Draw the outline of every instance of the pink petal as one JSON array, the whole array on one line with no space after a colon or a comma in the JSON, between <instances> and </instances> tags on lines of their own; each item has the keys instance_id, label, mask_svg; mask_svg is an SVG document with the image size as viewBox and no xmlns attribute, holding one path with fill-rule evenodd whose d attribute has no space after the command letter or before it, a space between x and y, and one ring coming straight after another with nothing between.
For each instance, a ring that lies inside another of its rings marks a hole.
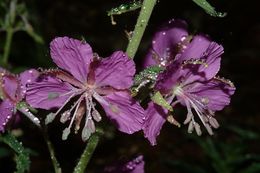
<instances>
[{"instance_id":1,"label":"pink petal","mask_svg":"<svg viewBox=\"0 0 260 173\"><path fill-rule=\"evenodd\" d=\"M146 138L150 141L151 145L156 145L156 139L159 134L162 127L166 120L167 112L167 110L166 110L152 102L150 102L145 112L146 116L145 122L143 128L144 134Z\"/></svg>"},{"instance_id":2,"label":"pink petal","mask_svg":"<svg viewBox=\"0 0 260 173\"><path fill-rule=\"evenodd\" d=\"M196 88L195 88L190 91L189 92L196 96L199 101L204 102L208 109L215 111L221 110L226 106L230 104L230 100L235 91L235 88L232 83L225 82L215 79L214 79L206 83L201 83L196 85Z\"/></svg>"},{"instance_id":3,"label":"pink petal","mask_svg":"<svg viewBox=\"0 0 260 173\"><path fill-rule=\"evenodd\" d=\"M166 67L166 70L165 70L161 73L158 75L156 83L154 88L159 91L163 94L167 94L171 92L174 86L175 85L179 84L182 73L180 72L182 71L181 64L176 61Z\"/></svg>"},{"instance_id":4,"label":"pink petal","mask_svg":"<svg viewBox=\"0 0 260 173\"><path fill-rule=\"evenodd\" d=\"M137 131L141 130L144 119L144 112L143 108L139 105L139 103L132 98L128 92L120 91L122 92L116 92L112 94L102 97L106 101L102 101L98 100L104 109L108 117L115 123L119 130L125 133L130 134L131 134Z\"/></svg>"},{"instance_id":5,"label":"pink petal","mask_svg":"<svg viewBox=\"0 0 260 173\"><path fill-rule=\"evenodd\" d=\"M73 93L71 92L73 87L69 84L61 81L55 78L45 76L45 78L37 82L35 82L29 85L26 94L26 100L32 107L37 108L48 109L46 110L53 108L61 107L64 103Z\"/></svg>"},{"instance_id":6,"label":"pink petal","mask_svg":"<svg viewBox=\"0 0 260 173\"><path fill-rule=\"evenodd\" d=\"M198 59L205 62L201 65L195 65L189 64L191 65L185 65L182 71L182 74L186 80L185 79L185 83L191 83L195 81L206 81L212 79L218 72L220 68L221 55L222 55L224 51L222 46L214 42L211 42L207 48L202 54L200 57L195 58L193 59Z\"/></svg>"},{"instance_id":7,"label":"pink petal","mask_svg":"<svg viewBox=\"0 0 260 173\"><path fill-rule=\"evenodd\" d=\"M61 68L69 72L77 79L82 82L84 82L87 80L87 76L89 71L89 66L93 59L93 56L92 49L88 44L78 40L66 37L58 37L53 40L50 44L51 54L51 56L54 62Z\"/></svg>"},{"instance_id":8,"label":"pink petal","mask_svg":"<svg viewBox=\"0 0 260 173\"><path fill-rule=\"evenodd\" d=\"M4 132L5 131L5 127L7 123L8 123L11 118L13 114L14 105L8 100L7 99L3 101L0 101L0 132Z\"/></svg>"},{"instance_id":9,"label":"pink petal","mask_svg":"<svg viewBox=\"0 0 260 173\"><path fill-rule=\"evenodd\" d=\"M14 102L18 101L17 100L18 93L17 93L19 85L19 81L18 81L17 77L11 74L9 74L3 76L3 82L2 80L3 85L2 85L4 97L8 98L8 99L13 101Z\"/></svg>"},{"instance_id":10,"label":"pink petal","mask_svg":"<svg viewBox=\"0 0 260 173\"><path fill-rule=\"evenodd\" d=\"M176 19L178 20L171 20L158 31L155 35L152 42L152 47L149 51L149 52L144 61L144 67L147 67L153 65L157 65L161 63L163 62L161 61L166 61L166 63L172 61L177 53L181 50L179 50L179 45L188 34L187 29L187 24L185 21ZM159 55L158 59L155 60L154 56L154 52L158 57Z\"/></svg>"},{"instance_id":11,"label":"pink petal","mask_svg":"<svg viewBox=\"0 0 260 173\"><path fill-rule=\"evenodd\" d=\"M36 80L39 76L39 72L38 71L34 69L29 69L31 70L27 70L21 73L20 73L19 77L20 81L20 88L21 88L19 92L20 92L20 100L23 99L24 95L25 95L26 91L27 84L29 84L36 81Z\"/></svg>"},{"instance_id":12,"label":"pink petal","mask_svg":"<svg viewBox=\"0 0 260 173\"><path fill-rule=\"evenodd\" d=\"M177 55L178 59L182 60L180 61L192 59L197 59L203 56L205 51L207 50L212 41L206 36L204 35L195 35L192 40L187 46L183 52Z\"/></svg>"},{"instance_id":13,"label":"pink petal","mask_svg":"<svg viewBox=\"0 0 260 173\"><path fill-rule=\"evenodd\" d=\"M117 89L126 89L130 87L132 85L133 81L133 77L135 73L135 65L132 59L131 59L125 54L121 51L116 51L118 52L114 52L110 57L100 60L102 61L100 62L95 70L95 82L97 86L110 86Z\"/></svg>"},{"instance_id":14,"label":"pink petal","mask_svg":"<svg viewBox=\"0 0 260 173\"><path fill-rule=\"evenodd\" d=\"M31 70L27 70L21 73L20 73L19 77L21 84L21 85L26 86L26 84L34 82L39 76L39 72L38 71L34 69L29 69Z\"/></svg>"}]
</instances>

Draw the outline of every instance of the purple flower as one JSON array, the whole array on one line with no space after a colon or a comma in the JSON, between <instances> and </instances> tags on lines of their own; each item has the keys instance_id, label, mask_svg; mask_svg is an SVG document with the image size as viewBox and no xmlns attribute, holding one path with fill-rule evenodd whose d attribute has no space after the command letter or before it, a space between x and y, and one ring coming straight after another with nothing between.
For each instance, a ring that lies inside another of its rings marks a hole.
<instances>
[{"instance_id":1,"label":"purple flower","mask_svg":"<svg viewBox=\"0 0 260 173\"><path fill-rule=\"evenodd\" d=\"M143 158L143 156L141 155L136 158L126 163L116 164L105 168L105 173L144 173L144 163L145 165Z\"/></svg>"},{"instance_id":2,"label":"purple flower","mask_svg":"<svg viewBox=\"0 0 260 173\"><path fill-rule=\"evenodd\" d=\"M26 85L36 79L38 74L37 71L32 69L30 70L25 71L18 76L18 75L11 74L11 73L4 69L0 68L0 98L1 96L0 103L0 132L4 132L6 127L6 126L10 121L15 119L17 114L17 106L23 99L26 92ZM28 118L35 118L34 122L39 120L32 116L32 114L28 113L27 114L31 116ZM21 108L20 111L24 112L28 112L28 110L24 108Z\"/></svg>"},{"instance_id":3,"label":"purple flower","mask_svg":"<svg viewBox=\"0 0 260 173\"><path fill-rule=\"evenodd\" d=\"M146 67L154 65L159 65L160 67L164 67L171 63L174 59L176 55L184 50L191 37L189 36L188 35L187 28L187 24L185 21L177 19L172 19L162 26L159 30L154 36L152 43L152 45L146 57L145 57L143 66Z\"/></svg>"},{"instance_id":4,"label":"purple flower","mask_svg":"<svg viewBox=\"0 0 260 173\"><path fill-rule=\"evenodd\" d=\"M223 54L223 47L215 42L211 41L205 35L196 35L191 41L184 50L183 52L176 55L175 59L171 64L167 66L165 71L158 76L155 86L155 90L160 92L168 103L173 107L179 103L187 108L187 116L183 124L188 124L188 132L191 133L194 128L198 135L201 135L200 125L196 122L198 118L205 127L209 134L213 135L212 128L217 128L219 125L214 116L215 111L221 110L230 103L230 97L234 94L235 88L231 81L216 76L220 68L221 55ZM156 145L156 138L159 134L162 127L166 120L172 123L176 123L174 118L168 110L154 103L150 103L146 111L146 121L143 128L145 136L149 140L152 145ZM198 117L193 116L197 114Z\"/></svg>"},{"instance_id":5,"label":"purple flower","mask_svg":"<svg viewBox=\"0 0 260 173\"><path fill-rule=\"evenodd\" d=\"M135 72L135 65L133 61L127 57L127 55L120 51L114 52L109 58L101 58L92 52L92 48L87 43L67 37L60 37L53 40L50 45L52 59L57 65L61 69L43 71L38 81L30 85L26 98L27 102L33 107L46 109L59 108L57 112L52 115L53 119L57 114L61 113L60 121L64 123L70 119L70 124L63 132L63 139L65 140L70 132L71 127L75 122L75 132L79 131L82 118L86 113L84 126L82 132L82 138L84 141L88 139L91 133L95 132L95 125L93 120L99 122L101 117L95 106L97 101L103 108L107 115L117 126L120 131L130 134L140 130L143 122L144 111L140 105L132 98L128 89L133 83L132 79ZM69 109L65 106L69 103L75 101Z\"/></svg>"}]
</instances>

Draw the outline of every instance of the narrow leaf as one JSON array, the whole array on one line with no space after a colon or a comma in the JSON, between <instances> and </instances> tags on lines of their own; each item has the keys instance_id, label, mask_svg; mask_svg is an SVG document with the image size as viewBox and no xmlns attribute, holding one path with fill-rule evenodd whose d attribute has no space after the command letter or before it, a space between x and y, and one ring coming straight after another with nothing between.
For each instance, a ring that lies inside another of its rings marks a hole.
<instances>
[{"instance_id":1,"label":"narrow leaf","mask_svg":"<svg viewBox=\"0 0 260 173\"><path fill-rule=\"evenodd\" d=\"M157 104L170 111L173 111L173 109L171 105L164 99L160 92L156 92L154 96L151 98L153 102Z\"/></svg>"},{"instance_id":2,"label":"narrow leaf","mask_svg":"<svg viewBox=\"0 0 260 173\"><path fill-rule=\"evenodd\" d=\"M23 147L22 143L17 140L11 133L7 133L1 136L0 137L0 141L4 142L6 144L12 149L15 151L16 155L15 154L16 168L17 169L16 173L24 173L25 171L29 171L30 161L29 156L29 152Z\"/></svg>"},{"instance_id":3,"label":"narrow leaf","mask_svg":"<svg viewBox=\"0 0 260 173\"><path fill-rule=\"evenodd\" d=\"M206 11L205 12L214 17L224 17L228 14L227 13L217 12L213 6L209 4L206 0L191 0Z\"/></svg>"}]
</instances>

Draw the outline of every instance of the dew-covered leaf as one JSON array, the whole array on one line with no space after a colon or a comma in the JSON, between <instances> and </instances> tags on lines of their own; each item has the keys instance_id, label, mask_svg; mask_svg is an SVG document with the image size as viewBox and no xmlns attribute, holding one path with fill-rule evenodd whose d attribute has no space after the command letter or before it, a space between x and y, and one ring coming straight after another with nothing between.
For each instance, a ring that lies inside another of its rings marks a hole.
<instances>
[{"instance_id":1,"label":"dew-covered leaf","mask_svg":"<svg viewBox=\"0 0 260 173\"><path fill-rule=\"evenodd\" d=\"M29 171L30 164L29 151L25 148L23 147L22 143L17 140L12 134L8 132L9 133L4 134L0 136L0 141L6 144L12 149L14 150L15 154L16 170L17 168L16 173L23 173L27 171Z\"/></svg>"},{"instance_id":2,"label":"dew-covered leaf","mask_svg":"<svg viewBox=\"0 0 260 173\"><path fill-rule=\"evenodd\" d=\"M217 12L213 6L205 0L191 0L203 9L205 10L205 12L214 17L224 17L228 14L227 13Z\"/></svg>"},{"instance_id":3,"label":"dew-covered leaf","mask_svg":"<svg viewBox=\"0 0 260 173\"><path fill-rule=\"evenodd\" d=\"M153 102L157 104L170 111L173 111L173 109L171 105L164 99L160 92L156 92L151 99L152 99Z\"/></svg>"}]
</instances>

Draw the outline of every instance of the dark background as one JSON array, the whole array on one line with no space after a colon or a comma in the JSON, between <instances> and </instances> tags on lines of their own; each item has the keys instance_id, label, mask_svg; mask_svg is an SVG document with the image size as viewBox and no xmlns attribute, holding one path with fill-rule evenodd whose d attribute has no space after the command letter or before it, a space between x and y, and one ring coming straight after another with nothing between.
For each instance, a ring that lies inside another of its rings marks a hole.
<instances>
[{"instance_id":1,"label":"dark background","mask_svg":"<svg viewBox=\"0 0 260 173\"><path fill-rule=\"evenodd\" d=\"M231 105L216 114L221 126L211 138L206 132L200 137L186 133L187 127L183 126L179 129L168 124L165 125L158 139L158 145L154 147L150 146L148 142L140 133L131 136L118 132L112 125L104 126L105 130L109 132L102 139L90 163L87 173L95 173L100 171L107 165L121 159L131 159L139 154L143 154L146 162L145 168L147 173L216 173L243 173L260 172L260 142L259 137L260 123L260 92L259 88L260 84L259 72L260 62L260 20L258 0L239 1L235 0L209 0L219 11L227 12L227 16L223 18L215 18L208 15L199 7L190 0L159 0L154 11L135 60L139 65L147 50L151 41L153 34L160 25L171 18L180 18L187 21L191 33L202 32L208 34L217 42L223 44L225 51L222 60L222 67L220 75L232 80L237 88L235 94L232 98ZM133 30L139 10L114 17L118 25L112 26L106 11L128 0L88 0L82 1L54 0L26 0L26 4L31 18L31 22L37 32L43 37L45 45L37 44L25 32L19 32L14 35L10 58L11 67L13 71L18 71L23 68L36 67L48 67L53 66L49 54L48 44L55 36L68 36L78 38L84 38L100 56L106 57L116 50L125 50L127 43L125 32ZM64 127L56 122L49 126L49 133L62 166L64 173L70 173L85 145L81 140L79 135L71 135L67 141L61 141L61 133ZM44 173L53 171L46 146L40 132L36 129L26 120L22 125L24 135L21 139L25 146L33 150L32 155L31 172ZM0 158L0 172L12 172L15 166L11 156ZM185 115L185 109L181 108L175 113L180 117ZM1 34L1 43L5 35Z\"/></svg>"}]
</instances>

